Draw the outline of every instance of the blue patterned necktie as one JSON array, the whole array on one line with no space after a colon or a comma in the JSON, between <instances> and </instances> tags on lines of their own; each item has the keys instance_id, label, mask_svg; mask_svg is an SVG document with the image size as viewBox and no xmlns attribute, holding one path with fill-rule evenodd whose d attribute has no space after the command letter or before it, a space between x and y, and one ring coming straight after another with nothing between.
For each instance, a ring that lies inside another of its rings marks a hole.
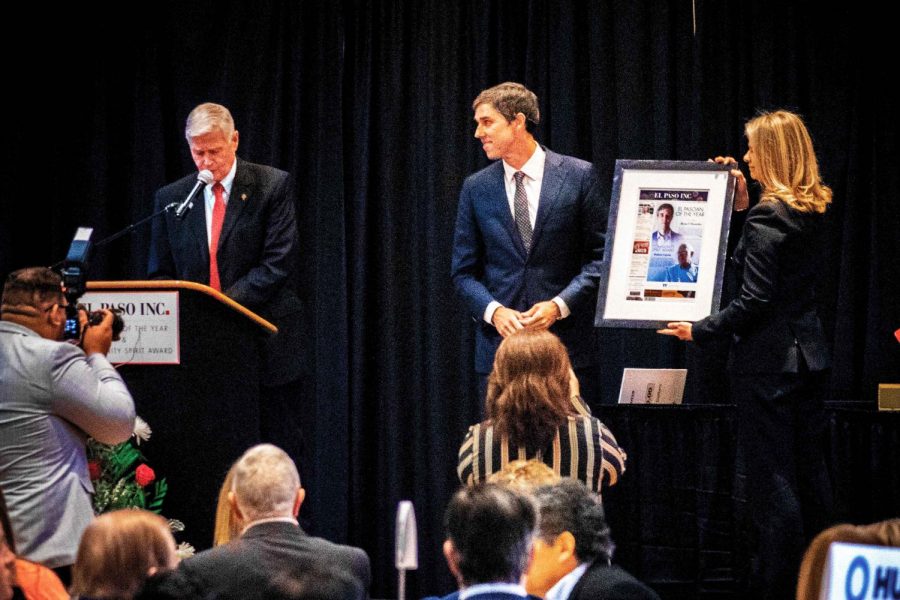
<instances>
[{"instance_id":1,"label":"blue patterned necktie","mask_svg":"<svg viewBox=\"0 0 900 600\"><path fill-rule=\"evenodd\" d=\"M515 184L516 184L514 198L514 219L526 252L530 252L532 241L532 230L528 210L528 203L523 181L525 174L519 171L514 174Z\"/></svg>"}]
</instances>

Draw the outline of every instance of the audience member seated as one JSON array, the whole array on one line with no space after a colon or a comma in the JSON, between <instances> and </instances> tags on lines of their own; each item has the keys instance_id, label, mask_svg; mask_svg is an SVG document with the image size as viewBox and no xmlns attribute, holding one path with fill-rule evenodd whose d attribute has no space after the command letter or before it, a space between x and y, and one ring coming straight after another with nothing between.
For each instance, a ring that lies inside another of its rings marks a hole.
<instances>
[{"instance_id":1,"label":"audience member seated","mask_svg":"<svg viewBox=\"0 0 900 600\"><path fill-rule=\"evenodd\" d=\"M510 487L520 492L528 494L535 488L557 482L561 478L548 466L536 458L528 460L515 460L508 463L499 471L492 474L488 477L488 483Z\"/></svg>"},{"instance_id":2,"label":"audience member seated","mask_svg":"<svg viewBox=\"0 0 900 600\"><path fill-rule=\"evenodd\" d=\"M176 577L185 579L205 592L208 596L222 599L319 598L331 600L351 600L367 598L371 578L369 558L362 549L340 545L307 535L300 527L296 518L305 495L295 463L284 451L270 444L261 444L250 449L235 463L231 493L227 496L232 509L245 526L239 538L184 560L179 566ZM330 580L330 585L319 587L319 578Z\"/></svg>"},{"instance_id":3,"label":"audience member seated","mask_svg":"<svg viewBox=\"0 0 900 600\"><path fill-rule=\"evenodd\" d=\"M219 546L228 543L239 536L243 528L243 524L237 517L231 506L228 497L231 492L234 472L234 464L227 473L219 493L215 517L213 546Z\"/></svg>"},{"instance_id":4,"label":"audience member seated","mask_svg":"<svg viewBox=\"0 0 900 600\"><path fill-rule=\"evenodd\" d=\"M16 557L14 538L2 490L0 490L0 600L10 598L29 600L68 600L69 596L58 576L51 570L45 566Z\"/></svg>"},{"instance_id":5,"label":"audience member seated","mask_svg":"<svg viewBox=\"0 0 900 600\"><path fill-rule=\"evenodd\" d=\"M443 549L448 565L460 589L441 600L521 600L528 597L522 582L532 556L532 541L536 525L537 516L534 504L528 497L508 487L486 483L482 483L471 487L465 487L456 492L445 511L446 540Z\"/></svg>"},{"instance_id":6,"label":"audience member seated","mask_svg":"<svg viewBox=\"0 0 900 600\"><path fill-rule=\"evenodd\" d=\"M534 545L534 559L527 574L526 589L531 594L551 600L589 600L593 598L647 600L660 600L656 593L619 567L611 565L613 544L600 500L580 482L569 478L533 490L532 495L537 504L539 513L539 526Z\"/></svg>"},{"instance_id":7,"label":"audience member seated","mask_svg":"<svg viewBox=\"0 0 900 600\"><path fill-rule=\"evenodd\" d=\"M470 486L485 480L512 460L538 458L560 475L579 479L595 492L600 493L603 487L615 484L625 468L625 454L607 427L580 408L580 399L573 399L570 380L571 368L566 349L555 335L547 331L523 330L505 338L496 352L493 370L489 377L486 401L486 421L470 427L459 450L458 476L461 482Z\"/></svg>"},{"instance_id":8,"label":"audience member seated","mask_svg":"<svg viewBox=\"0 0 900 600\"><path fill-rule=\"evenodd\" d=\"M823 576L829 548L833 542L839 542L877 546L900 547L900 519L892 519L868 525L857 526L849 524L835 525L823 531L814 538L804 555L799 572L799 578L796 596L798 600L819 600Z\"/></svg>"},{"instance_id":9,"label":"audience member seated","mask_svg":"<svg viewBox=\"0 0 900 600\"><path fill-rule=\"evenodd\" d=\"M90 524L81 538L75 564L72 570L73 579L70 591L74 597L101 600L131 599L141 586L146 578L158 570L176 567L178 561L175 542L167 522L163 517L147 511L134 509L123 509L100 515Z\"/></svg>"}]
</instances>

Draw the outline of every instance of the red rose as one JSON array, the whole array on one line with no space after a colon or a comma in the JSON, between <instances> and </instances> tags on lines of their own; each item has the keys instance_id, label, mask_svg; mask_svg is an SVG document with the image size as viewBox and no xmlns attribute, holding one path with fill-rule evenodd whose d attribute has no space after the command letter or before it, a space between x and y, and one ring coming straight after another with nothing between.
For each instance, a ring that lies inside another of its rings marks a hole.
<instances>
[{"instance_id":1,"label":"red rose","mask_svg":"<svg viewBox=\"0 0 900 600\"><path fill-rule=\"evenodd\" d=\"M140 487L145 487L154 481L156 477L154 470L145 464L140 464L135 471L135 480Z\"/></svg>"},{"instance_id":2,"label":"red rose","mask_svg":"<svg viewBox=\"0 0 900 600\"><path fill-rule=\"evenodd\" d=\"M87 463L88 468L90 480L95 481L101 477L102 469L99 461L92 460Z\"/></svg>"}]
</instances>

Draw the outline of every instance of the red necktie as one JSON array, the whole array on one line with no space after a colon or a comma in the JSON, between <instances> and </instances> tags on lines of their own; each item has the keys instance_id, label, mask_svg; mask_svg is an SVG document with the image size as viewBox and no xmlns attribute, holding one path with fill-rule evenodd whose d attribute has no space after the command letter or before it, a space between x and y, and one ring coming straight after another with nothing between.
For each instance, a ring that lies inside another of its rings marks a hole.
<instances>
[{"instance_id":1,"label":"red necktie","mask_svg":"<svg viewBox=\"0 0 900 600\"><path fill-rule=\"evenodd\" d=\"M217 258L218 243L225 215L226 208L223 196L224 188L220 182L216 182L213 187L213 191L215 195L215 200L212 215L210 238L210 286L217 290L221 291Z\"/></svg>"}]
</instances>

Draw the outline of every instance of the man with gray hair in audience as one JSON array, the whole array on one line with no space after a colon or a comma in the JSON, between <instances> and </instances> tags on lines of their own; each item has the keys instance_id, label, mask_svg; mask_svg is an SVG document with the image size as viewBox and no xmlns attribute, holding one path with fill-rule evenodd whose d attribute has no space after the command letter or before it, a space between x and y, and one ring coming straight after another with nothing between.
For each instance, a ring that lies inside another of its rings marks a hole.
<instances>
[{"instance_id":1,"label":"man with gray hair in audience","mask_svg":"<svg viewBox=\"0 0 900 600\"><path fill-rule=\"evenodd\" d=\"M621 568L611 565L613 545L600 500L579 481L567 477L556 483L536 488L531 494L539 508L539 527L534 544L534 558L527 574L526 588L530 594L550 600L587 600L592 598L646 600L660 600L657 594Z\"/></svg>"},{"instance_id":2,"label":"man with gray hair in audience","mask_svg":"<svg viewBox=\"0 0 900 600\"><path fill-rule=\"evenodd\" d=\"M295 463L282 449L269 444L260 444L246 451L235 465L232 490L228 496L233 510L246 525L240 537L224 545L202 552L180 564L179 573L207 595L225 600L231 598L251 599L276 598L323 598L320 588L310 589L314 582L324 578L330 581L328 598L353 600L367 598L371 578L369 557L362 549L340 545L306 534L300 527L296 518L305 495Z\"/></svg>"}]
</instances>

